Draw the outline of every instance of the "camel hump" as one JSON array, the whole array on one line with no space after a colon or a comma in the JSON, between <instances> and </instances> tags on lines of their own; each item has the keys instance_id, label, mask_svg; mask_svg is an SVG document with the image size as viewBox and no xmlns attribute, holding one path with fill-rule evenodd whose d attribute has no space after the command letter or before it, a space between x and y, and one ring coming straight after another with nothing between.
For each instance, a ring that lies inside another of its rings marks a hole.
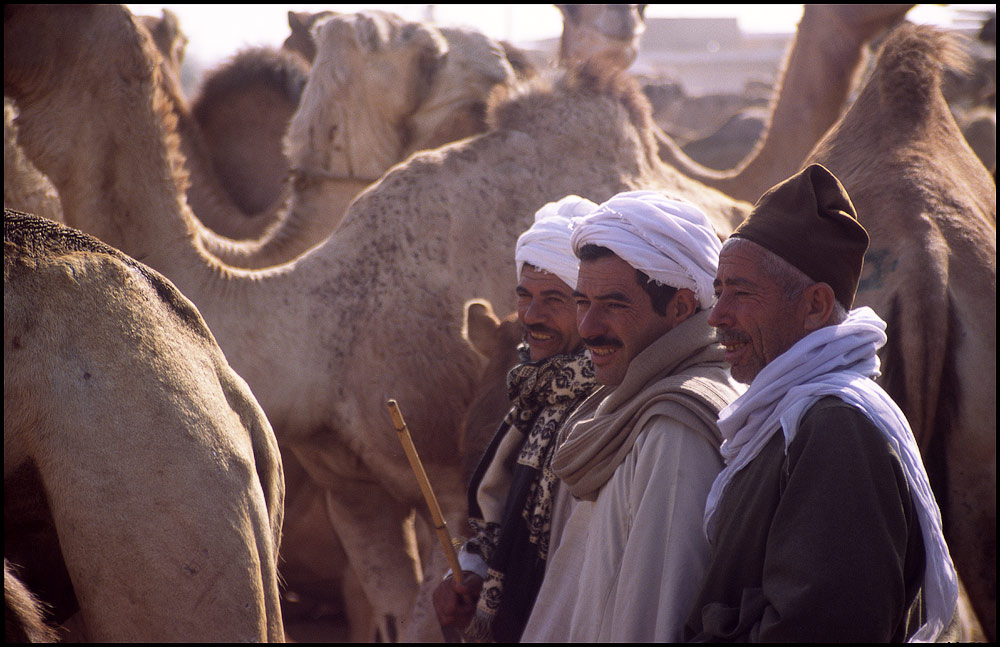
<instances>
[{"instance_id":1,"label":"camel hump","mask_svg":"<svg viewBox=\"0 0 1000 647\"><path fill-rule=\"evenodd\" d=\"M947 32L931 27L904 23L886 38L875 72L879 89L884 105L900 118L922 119L934 104L931 98L940 94L944 73L949 70L961 74L969 74L972 68L971 59L962 46L962 37L954 32Z\"/></svg>"},{"instance_id":2,"label":"camel hump","mask_svg":"<svg viewBox=\"0 0 1000 647\"><path fill-rule=\"evenodd\" d=\"M194 306L164 277L141 263L90 235L47 219L4 207L4 231L5 249L4 253L5 277L14 264L30 260L45 260L79 252L107 255L135 270L157 293L163 302L170 306L179 319L195 329L204 336L210 336L207 326Z\"/></svg>"},{"instance_id":3,"label":"camel hump","mask_svg":"<svg viewBox=\"0 0 1000 647\"><path fill-rule=\"evenodd\" d=\"M5 207L4 227L5 243L10 243L16 246L14 253L37 258L48 256L53 257L78 251L100 253L119 257L134 264L132 259L97 239L78 230L67 227L47 219Z\"/></svg>"},{"instance_id":4,"label":"camel hump","mask_svg":"<svg viewBox=\"0 0 1000 647\"><path fill-rule=\"evenodd\" d=\"M309 66L299 55L287 50L270 47L252 47L241 51L229 60L207 74L192 110L196 118L202 122L202 111L214 109L219 103L228 101L233 94L244 93L251 86L266 87L278 93L294 105L299 103L309 75Z\"/></svg>"}]
</instances>

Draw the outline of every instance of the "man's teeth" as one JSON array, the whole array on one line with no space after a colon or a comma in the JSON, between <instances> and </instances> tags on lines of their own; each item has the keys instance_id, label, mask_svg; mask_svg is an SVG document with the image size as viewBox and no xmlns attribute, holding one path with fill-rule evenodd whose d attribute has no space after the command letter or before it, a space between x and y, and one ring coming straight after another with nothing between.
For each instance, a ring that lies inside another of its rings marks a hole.
<instances>
[{"instance_id":1,"label":"man's teeth","mask_svg":"<svg viewBox=\"0 0 1000 647\"><path fill-rule=\"evenodd\" d=\"M545 333L535 332L530 333L532 338L541 341L546 341L552 338L553 336Z\"/></svg>"},{"instance_id":2,"label":"man's teeth","mask_svg":"<svg viewBox=\"0 0 1000 647\"><path fill-rule=\"evenodd\" d=\"M613 347L605 347L599 348L591 347L590 349L593 354L601 356L611 355L616 349Z\"/></svg>"}]
</instances>

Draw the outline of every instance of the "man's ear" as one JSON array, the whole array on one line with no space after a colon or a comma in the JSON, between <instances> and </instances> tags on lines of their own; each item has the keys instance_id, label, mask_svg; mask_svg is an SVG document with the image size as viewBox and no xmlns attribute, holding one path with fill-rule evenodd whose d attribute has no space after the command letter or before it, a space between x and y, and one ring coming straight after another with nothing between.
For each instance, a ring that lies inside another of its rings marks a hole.
<instances>
[{"instance_id":1,"label":"man's ear","mask_svg":"<svg viewBox=\"0 0 1000 647\"><path fill-rule=\"evenodd\" d=\"M676 292L668 304L667 309L667 316L672 318L672 326L676 326L697 312L698 306L698 302L694 294L690 289L684 288L680 288Z\"/></svg>"},{"instance_id":2,"label":"man's ear","mask_svg":"<svg viewBox=\"0 0 1000 647\"><path fill-rule=\"evenodd\" d=\"M827 283L819 282L811 285L804 290L801 301L805 308L803 323L805 331L809 333L829 325L834 309L836 298L832 288Z\"/></svg>"}]
</instances>

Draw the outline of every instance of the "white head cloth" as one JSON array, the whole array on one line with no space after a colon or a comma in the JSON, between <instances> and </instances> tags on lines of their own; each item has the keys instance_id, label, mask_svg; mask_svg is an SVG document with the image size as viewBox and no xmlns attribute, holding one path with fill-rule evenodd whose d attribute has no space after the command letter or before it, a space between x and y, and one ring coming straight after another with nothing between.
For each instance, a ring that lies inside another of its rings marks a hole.
<instances>
[{"instance_id":1,"label":"white head cloth","mask_svg":"<svg viewBox=\"0 0 1000 647\"><path fill-rule=\"evenodd\" d=\"M716 479L708 496L703 527L710 542L717 525L716 512L727 487L736 473L748 465L775 434L784 432L786 452L797 431L800 420L812 405L825 395L835 396L860 409L882 433L900 459L912 494L925 545L926 564L923 595L927 611L926 623L910 638L911 642L935 641L951 619L957 599L957 576L943 533L939 508L929 483L920 453L907 420L893 400L874 380L880 373L880 362L876 352L886 343L885 322L869 307L853 309L841 324L821 328L809 334L764 367L744 394L719 413L719 428L724 438L720 451L726 465Z\"/></svg>"},{"instance_id":2,"label":"white head cloth","mask_svg":"<svg viewBox=\"0 0 1000 647\"><path fill-rule=\"evenodd\" d=\"M716 276L721 243L706 215L692 204L673 199L657 191L633 191L619 194L602 204L588 216L575 220L571 242L575 253L588 243L608 248L627 263L661 284L691 290L703 308L711 307L714 299L713 283Z\"/></svg>"},{"instance_id":3,"label":"white head cloth","mask_svg":"<svg viewBox=\"0 0 1000 647\"><path fill-rule=\"evenodd\" d=\"M584 216L596 209L597 205L591 201L575 195L569 195L556 202L550 202L536 212L534 224L518 238L515 253L516 271L519 280L523 264L527 263L542 270L554 274L573 289L576 288L579 263L570 244L572 229L571 222L573 218Z\"/></svg>"}]
</instances>

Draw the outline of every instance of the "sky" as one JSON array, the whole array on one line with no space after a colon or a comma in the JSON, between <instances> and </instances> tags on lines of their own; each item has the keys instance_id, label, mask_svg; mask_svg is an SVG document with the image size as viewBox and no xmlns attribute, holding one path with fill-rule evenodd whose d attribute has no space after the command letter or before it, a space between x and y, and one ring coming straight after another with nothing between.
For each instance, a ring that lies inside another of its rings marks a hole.
<instances>
[{"instance_id":1,"label":"sky","mask_svg":"<svg viewBox=\"0 0 1000 647\"><path fill-rule=\"evenodd\" d=\"M168 8L178 16L182 30L189 39L185 55L206 67L211 67L246 47L266 45L280 46L289 33L287 14L289 10L313 12L323 10L351 12L374 8L390 11L411 20L425 20L431 10L435 22L448 26L471 26L493 38L507 40L517 45L532 41L559 37L562 27L561 13L551 4L451 4L433 5L411 4L386 5L278 4L127 4L133 13L140 15L160 15L162 8ZM746 32L793 33L802 13L802 4L741 5L731 4L651 4L646 8L645 17L737 17L741 28ZM995 9L995 5L919 5L907 15L912 21L948 25L958 8Z\"/></svg>"}]
</instances>

